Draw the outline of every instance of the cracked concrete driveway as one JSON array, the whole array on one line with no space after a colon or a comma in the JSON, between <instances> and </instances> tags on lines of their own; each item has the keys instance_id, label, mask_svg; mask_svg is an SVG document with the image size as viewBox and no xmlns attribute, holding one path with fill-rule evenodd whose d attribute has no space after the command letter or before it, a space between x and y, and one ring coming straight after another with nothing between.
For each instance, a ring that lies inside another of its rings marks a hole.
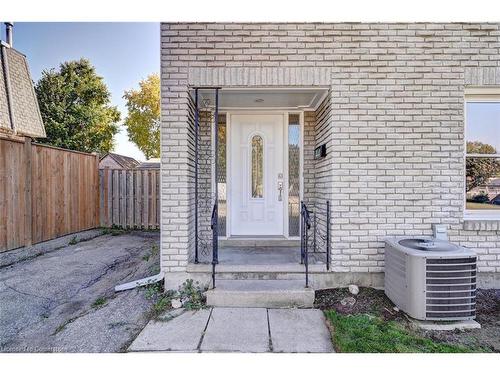
<instances>
[{"instance_id":1,"label":"cracked concrete driveway","mask_svg":"<svg viewBox=\"0 0 500 375\"><path fill-rule=\"evenodd\" d=\"M0 352L115 352L125 350L147 322L150 303L144 296L144 291L136 290L114 293L114 285L155 274L159 271L159 257L157 249L160 234L149 232L133 232L119 235L104 235L41 255L35 258L22 261L0 269Z\"/></svg>"}]
</instances>

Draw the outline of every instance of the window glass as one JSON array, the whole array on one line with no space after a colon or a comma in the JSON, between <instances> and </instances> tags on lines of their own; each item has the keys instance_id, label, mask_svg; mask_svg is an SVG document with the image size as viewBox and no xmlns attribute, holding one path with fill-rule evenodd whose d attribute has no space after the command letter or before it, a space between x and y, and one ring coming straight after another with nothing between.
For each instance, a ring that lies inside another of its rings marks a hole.
<instances>
[{"instance_id":1,"label":"window glass","mask_svg":"<svg viewBox=\"0 0 500 375\"><path fill-rule=\"evenodd\" d=\"M300 118L298 114L289 114L288 135L288 204L289 226L289 236L300 236L299 226L300 228Z\"/></svg>"},{"instance_id":2,"label":"window glass","mask_svg":"<svg viewBox=\"0 0 500 375\"><path fill-rule=\"evenodd\" d=\"M256 135L252 137L251 147L252 149L251 155L252 167L251 172L252 194L252 198L263 198L263 141L261 136Z\"/></svg>"},{"instance_id":3,"label":"window glass","mask_svg":"<svg viewBox=\"0 0 500 375\"><path fill-rule=\"evenodd\" d=\"M486 154L495 153L500 154L500 101L498 102L467 102L466 107L466 120L467 124L466 129L467 153L473 153ZM484 145L483 148L479 146Z\"/></svg>"},{"instance_id":4,"label":"window glass","mask_svg":"<svg viewBox=\"0 0 500 375\"><path fill-rule=\"evenodd\" d=\"M218 230L219 236L226 236L227 201L226 180L226 146L227 142L226 131L226 114L219 114L218 143L218 214Z\"/></svg>"},{"instance_id":5,"label":"window glass","mask_svg":"<svg viewBox=\"0 0 500 375\"><path fill-rule=\"evenodd\" d=\"M500 100L498 101L470 101L466 103L466 210L470 213L487 213L500 214Z\"/></svg>"}]
</instances>

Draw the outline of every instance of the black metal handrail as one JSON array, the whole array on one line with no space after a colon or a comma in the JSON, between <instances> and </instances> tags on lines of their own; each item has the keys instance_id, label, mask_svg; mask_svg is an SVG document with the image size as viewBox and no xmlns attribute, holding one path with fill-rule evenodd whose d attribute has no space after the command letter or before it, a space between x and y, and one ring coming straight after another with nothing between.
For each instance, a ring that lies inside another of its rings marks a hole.
<instances>
[{"instance_id":1,"label":"black metal handrail","mask_svg":"<svg viewBox=\"0 0 500 375\"><path fill-rule=\"evenodd\" d=\"M326 201L326 210L316 205L314 211L310 210L305 203L301 200L300 219L300 232L301 264L305 264L306 280L306 287L308 287L309 281L309 254L310 250L309 241L311 227L312 225L312 253L316 255L318 254L325 253L326 257L326 270L329 271L331 263L331 246L330 242L331 218L331 212L330 201ZM325 219L320 221L318 226L317 214L324 216ZM321 240L319 247L325 251L318 251L317 234Z\"/></svg>"},{"instance_id":2,"label":"black metal handrail","mask_svg":"<svg viewBox=\"0 0 500 375\"><path fill-rule=\"evenodd\" d=\"M215 289L215 268L218 263L218 206L217 201L213 207L211 217L212 240L213 249L212 254L212 285Z\"/></svg>"},{"instance_id":3,"label":"black metal handrail","mask_svg":"<svg viewBox=\"0 0 500 375\"><path fill-rule=\"evenodd\" d=\"M195 240L195 264L199 263L199 250L198 227L198 179L199 171L198 167L199 161L198 162L199 156L199 120L198 91L198 87L195 90L195 151L195 204L194 210Z\"/></svg>"},{"instance_id":4,"label":"black metal handrail","mask_svg":"<svg viewBox=\"0 0 500 375\"><path fill-rule=\"evenodd\" d=\"M325 209L327 210L326 215L326 268L328 272L330 270L331 256L331 251L330 236L331 226L330 224L331 220L331 216L330 201L327 201L326 204L327 208Z\"/></svg>"},{"instance_id":5,"label":"black metal handrail","mask_svg":"<svg viewBox=\"0 0 500 375\"><path fill-rule=\"evenodd\" d=\"M312 217L312 253L317 254L325 254L326 258L325 262L327 271L330 271L331 259L331 243L330 239L331 221L331 210L330 201L326 201L326 209L322 209L322 204L316 204L313 210L309 210Z\"/></svg>"},{"instance_id":6,"label":"black metal handrail","mask_svg":"<svg viewBox=\"0 0 500 375\"><path fill-rule=\"evenodd\" d=\"M305 266L305 275L306 281L305 285L307 289L309 286L309 280L308 257L308 231L311 227L310 218L310 212L302 200L301 202L301 257L301 261Z\"/></svg>"}]
</instances>

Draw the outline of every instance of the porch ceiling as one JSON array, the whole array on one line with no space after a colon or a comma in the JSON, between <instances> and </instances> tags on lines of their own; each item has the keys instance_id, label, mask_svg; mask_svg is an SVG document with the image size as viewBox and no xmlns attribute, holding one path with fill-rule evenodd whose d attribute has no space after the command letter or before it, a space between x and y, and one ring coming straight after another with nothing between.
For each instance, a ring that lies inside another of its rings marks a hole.
<instances>
[{"instance_id":1,"label":"porch ceiling","mask_svg":"<svg viewBox=\"0 0 500 375\"><path fill-rule=\"evenodd\" d=\"M221 88L219 91L219 109L223 110L238 109L281 109L296 110L300 109L305 110L316 110L328 93L328 88L252 88L248 89L242 88ZM199 89L199 104L200 108L207 107L213 107L215 102L215 96L214 89L204 89ZM192 89L190 94L194 97L194 89Z\"/></svg>"}]
</instances>

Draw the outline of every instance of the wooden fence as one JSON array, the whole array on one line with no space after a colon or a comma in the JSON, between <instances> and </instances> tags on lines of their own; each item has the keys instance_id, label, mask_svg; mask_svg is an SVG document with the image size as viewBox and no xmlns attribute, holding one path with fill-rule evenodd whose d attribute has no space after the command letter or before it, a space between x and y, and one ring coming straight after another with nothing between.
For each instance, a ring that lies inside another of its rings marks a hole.
<instances>
[{"instance_id":1,"label":"wooden fence","mask_svg":"<svg viewBox=\"0 0 500 375\"><path fill-rule=\"evenodd\" d=\"M160 169L155 169L135 170L101 169L99 173L100 197L100 224L104 227L138 228L145 229L158 229L160 222Z\"/></svg>"},{"instance_id":2,"label":"wooden fence","mask_svg":"<svg viewBox=\"0 0 500 375\"><path fill-rule=\"evenodd\" d=\"M45 241L68 234L97 227L99 223L99 214L98 159L97 155L72 151L34 143L27 139L0 137L0 252Z\"/></svg>"}]
</instances>

